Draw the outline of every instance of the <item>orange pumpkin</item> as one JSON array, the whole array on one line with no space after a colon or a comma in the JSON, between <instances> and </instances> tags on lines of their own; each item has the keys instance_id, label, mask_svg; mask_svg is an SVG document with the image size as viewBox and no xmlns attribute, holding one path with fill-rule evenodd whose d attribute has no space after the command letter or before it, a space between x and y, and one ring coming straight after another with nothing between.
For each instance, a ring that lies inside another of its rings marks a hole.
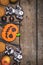
<instances>
[{"instance_id":1,"label":"orange pumpkin","mask_svg":"<svg viewBox=\"0 0 43 65\"><path fill-rule=\"evenodd\" d=\"M16 35L18 32L18 27L14 24L8 24L6 25L5 25L2 31L2 38L7 41L10 42L14 40L15 40L16 36Z\"/></svg>"}]
</instances>

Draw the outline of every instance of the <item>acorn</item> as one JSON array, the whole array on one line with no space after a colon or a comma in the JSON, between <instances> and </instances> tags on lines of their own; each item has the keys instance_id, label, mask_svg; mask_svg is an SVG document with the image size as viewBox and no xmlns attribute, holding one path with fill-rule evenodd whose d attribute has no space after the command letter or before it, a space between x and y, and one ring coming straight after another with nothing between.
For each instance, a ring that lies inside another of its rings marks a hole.
<instances>
[{"instance_id":1,"label":"acorn","mask_svg":"<svg viewBox=\"0 0 43 65\"><path fill-rule=\"evenodd\" d=\"M9 19L10 22L13 22L14 21L14 17L12 16L10 16Z\"/></svg>"},{"instance_id":2,"label":"acorn","mask_svg":"<svg viewBox=\"0 0 43 65\"><path fill-rule=\"evenodd\" d=\"M7 21L7 17L5 16L4 16L1 18L2 22L6 22Z\"/></svg>"}]
</instances>

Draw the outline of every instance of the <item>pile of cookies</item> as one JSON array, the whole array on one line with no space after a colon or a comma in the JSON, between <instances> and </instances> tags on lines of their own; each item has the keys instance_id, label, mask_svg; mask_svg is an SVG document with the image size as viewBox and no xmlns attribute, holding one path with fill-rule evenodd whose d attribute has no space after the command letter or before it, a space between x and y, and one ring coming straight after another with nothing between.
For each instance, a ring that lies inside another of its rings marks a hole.
<instances>
[{"instance_id":1,"label":"pile of cookies","mask_svg":"<svg viewBox=\"0 0 43 65\"><path fill-rule=\"evenodd\" d=\"M3 5L7 6L8 4L12 3L13 4L17 2L19 0L0 0L0 4Z\"/></svg>"},{"instance_id":2,"label":"pile of cookies","mask_svg":"<svg viewBox=\"0 0 43 65\"><path fill-rule=\"evenodd\" d=\"M22 10L21 6L18 5L17 4L15 8L11 6L9 6L9 4L13 4L14 5L18 0L0 0L0 27L2 27L2 31L1 31L1 38L0 38L0 53L4 53L5 54L5 57L3 57L1 63L2 65L10 65L10 64L6 64L7 61L9 62L8 59L10 58L10 54L14 54L12 55L14 58L13 58L15 61L19 63L22 58L22 54L21 54L21 48L20 49L19 48L16 51L14 50L14 52L12 53L12 51L13 49L11 47L9 48L6 46L6 43L9 46L9 43L14 46L14 44L11 43L16 39L16 37L20 37L21 35L20 32L19 32L20 28L19 28L21 24L22 19L23 20L23 14L24 14L23 10ZM7 22L7 17L10 20ZM7 51L7 56L6 56L5 51ZM16 18L17 19L17 21L14 20ZM8 57L8 54L9 54L9 57ZM20 41L20 39L18 41ZM6 49L6 47L8 48ZM9 50L11 51L9 52ZM16 17L14 18L14 17ZM1 26L1 25L3 25ZM3 59L4 58L4 60ZM9 18L8 17L9 17ZM18 25L19 25L19 26ZM20 44L20 43L19 43ZM16 46L17 46L17 45ZM20 45L19 45L20 46ZM7 57L7 58L6 57ZM8 58L8 59L7 59ZM7 59L7 60L6 59Z\"/></svg>"},{"instance_id":3,"label":"pile of cookies","mask_svg":"<svg viewBox=\"0 0 43 65\"><path fill-rule=\"evenodd\" d=\"M10 3L13 4L17 2L19 0L0 0L0 6L1 4L0 9L0 17L4 16L5 14L5 10L4 6L6 6L10 4Z\"/></svg>"}]
</instances>

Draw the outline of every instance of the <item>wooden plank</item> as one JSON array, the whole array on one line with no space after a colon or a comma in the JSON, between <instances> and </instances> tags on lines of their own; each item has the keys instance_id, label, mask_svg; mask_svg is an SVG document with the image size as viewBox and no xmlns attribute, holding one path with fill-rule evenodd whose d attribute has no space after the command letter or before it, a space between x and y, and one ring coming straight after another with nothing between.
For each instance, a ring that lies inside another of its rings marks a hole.
<instances>
[{"instance_id":1,"label":"wooden plank","mask_svg":"<svg viewBox=\"0 0 43 65\"><path fill-rule=\"evenodd\" d=\"M38 0L38 65L43 65L43 0Z\"/></svg>"},{"instance_id":2,"label":"wooden plank","mask_svg":"<svg viewBox=\"0 0 43 65\"><path fill-rule=\"evenodd\" d=\"M31 1L27 0L21 0L21 6L23 7L24 13L24 18L22 22L21 33L22 34L21 39L21 43L23 55L23 57L21 65L36 65L36 1L34 0L29 0Z\"/></svg>"}]
</instances>

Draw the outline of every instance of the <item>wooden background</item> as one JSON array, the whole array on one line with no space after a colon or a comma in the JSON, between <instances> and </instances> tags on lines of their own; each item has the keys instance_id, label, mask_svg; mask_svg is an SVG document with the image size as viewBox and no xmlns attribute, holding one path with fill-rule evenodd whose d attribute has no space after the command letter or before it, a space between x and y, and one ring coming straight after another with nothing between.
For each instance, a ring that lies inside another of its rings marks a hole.
<instances>
[{"instance_id":1,"label":"wooden background","mask_svg":"<svg viewBox=\"0 0 43 65\"><path fill-rule=\"evenodd\" d=\"M21 0L21 2L20 3L23 8L24 12L24 18L22 22L21 33L22 34L21 39L21 43L23 55L23 59L21 65L37 65L36 60L36 0ZM38 8L37 12L39 13L37 13L38 17L38 65L43 65L43 0L38 0Z\"/></svg>"},{"instance_id":2,"label":"wooden background","mask_svg":"<svg viewBox=\"0 0 43 65\"><path fill-rule=\"evenodd\" d=\"M37 65L36 60L36 0L21 0L20 3L20 4L23 8L24 12L24 18L22 22L21 31L20 31L22 35L21 35L20 39L21 37L20 43L21 41L21 45L23 56L23 58L21 62L21 65ZM38 0L38 11L37 9L38 15L37 13L38 17L38 65L43 65L43 0ZM1 58L1 54L0 56ZM16 40L16 42L17 42L17 41ZM19 42L18 41L18 43L19 43Z\"/></svg>"}]
</instances>

